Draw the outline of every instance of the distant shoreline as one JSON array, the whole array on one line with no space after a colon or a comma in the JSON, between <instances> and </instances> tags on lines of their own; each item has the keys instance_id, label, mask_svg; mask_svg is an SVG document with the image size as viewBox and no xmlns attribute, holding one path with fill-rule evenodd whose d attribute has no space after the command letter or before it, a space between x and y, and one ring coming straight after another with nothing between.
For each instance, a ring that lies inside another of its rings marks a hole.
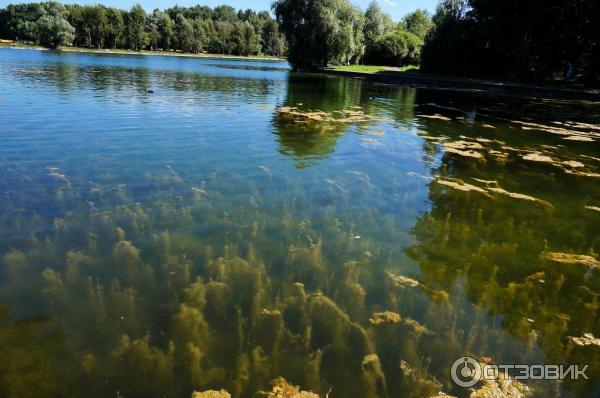
<instances>
[{"instance_id":1,"label":"distant shoreline","mask_svg":"<svg viewBox=\"0 0 600 398\"><path fill-rule=\"evenodd\" d=\"M179 57L194 58L216 59L245 60L272 62L279 62L286 61L286 58L281 58L266 56L238 56L218 54L198 53L186 53L166 51L159 50L153 51L146 50L140 51L113 49L96 49L76 47L60 47L56 49L50 49L39 46L33 46L18 44L15 48L5 44L0 47L1 48L24 49L43 51L55 51L65 53L83 53L98 54L121 55L138 55Z\"/></svg>"}]
</instances>

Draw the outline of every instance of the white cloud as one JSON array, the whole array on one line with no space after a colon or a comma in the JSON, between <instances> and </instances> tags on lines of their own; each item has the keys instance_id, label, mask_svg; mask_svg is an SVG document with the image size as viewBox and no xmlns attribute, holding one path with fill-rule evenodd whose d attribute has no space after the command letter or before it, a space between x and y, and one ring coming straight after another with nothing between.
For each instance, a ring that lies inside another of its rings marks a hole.
<instances>
[{"instance_id":1,"label":"white cloud","mask_svg":"<svg viewBox=\"0 0 600 398\"><path fill-rule=\"evenodd\" d=\"M396 4L396 2L392 0L384 0L385 3L390 6L395 6Z\"/></svg>"}]
</instances>

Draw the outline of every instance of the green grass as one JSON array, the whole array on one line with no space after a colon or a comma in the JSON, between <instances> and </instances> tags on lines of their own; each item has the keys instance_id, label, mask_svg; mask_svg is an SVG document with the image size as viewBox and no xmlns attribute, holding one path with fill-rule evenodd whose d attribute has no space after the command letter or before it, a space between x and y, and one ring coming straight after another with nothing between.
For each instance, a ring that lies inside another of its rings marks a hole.
<instances>
[{"instance_id":1,"label":"green grass","mask_svg":"<svg viewBox=\"0 0 600 398\"><path fill-rule=\"evenodd\" d=\"M339 66L334 66L325 69L334 71L351 72L364 73L371 74L385 72L398 72L415 71L419 69L419 67L415 65L411 65L402 67L393 67L370 65L343 65Z\"/></svg>"},{"instance_id":2,"label":"green grass","mask_svg":"<svg viewBox=\"0 0 600 398\"><path fill-rule=\"evenodd\" d=\"M103 53L116 54L130 54L153 55L178 56L199 57L221 58L244 59L275 60L280 60L283 58L267 55L256 55L250 56L217 54L205 53L189 53L178 51L147 50L141 50L139 51L127 49L102 49L78 47L62 46L58 50L65 52Z\"/></svg>"},{"instance_id":3,"label":"green grass","mask_svg":"<svg viewBox=\"0 0 600 398\"><path fill-rule=\"evenodd\" d=\"M41 47L34 44L31 44L17 43L17 47L20 48L36 48ZM0 48L8 48L12 47L12 43L0 43Z\"/></svg>"}]
</instances>

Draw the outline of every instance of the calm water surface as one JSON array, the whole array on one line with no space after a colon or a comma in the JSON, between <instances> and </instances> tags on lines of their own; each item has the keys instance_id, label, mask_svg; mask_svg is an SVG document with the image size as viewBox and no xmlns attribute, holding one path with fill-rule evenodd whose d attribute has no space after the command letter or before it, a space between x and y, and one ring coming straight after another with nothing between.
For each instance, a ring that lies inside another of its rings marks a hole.
<instances>
[{"instance_id":1,"label":"calm water surface","mask_svg":"<svg viewBox=\"0 0 600 398\"><path fill-rule=\"evenodd\" d=\"M285 63L155 57L73 55L0 48L0 396L187 397L194 391L225 388L235 397L252 397L279 376L300 387L331 397L431 397L442 391L462 398L472 392L453 386L449 369L454 360L466 354L490 363L588 364L589 381L524 382L534 397L593 397L599 395L600 338L600 128L598 103L525 98L371 84L360 80L290 73Z\"/></svg>"}]
</instances>

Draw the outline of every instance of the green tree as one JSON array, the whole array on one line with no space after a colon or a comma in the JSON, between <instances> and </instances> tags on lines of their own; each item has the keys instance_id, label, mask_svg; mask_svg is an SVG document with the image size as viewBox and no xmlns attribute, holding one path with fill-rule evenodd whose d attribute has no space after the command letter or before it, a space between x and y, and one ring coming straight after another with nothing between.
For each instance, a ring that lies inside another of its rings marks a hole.
<instances>
[{"instance_id":1,"label":"green tree","mask_svg":"<svg viewBox=\"0 0 600 398\"><path fill-rule=\"evenodd\" d=\"M213 14L213 18L215 21L219 21L236 22L238 19L236 11L233 7L225 5L221 5L214 8Z\"/></svg>"},{"instance_id":2,"label":"green tree","mask_svg":"<svg viewBox=\"0 0 600 398\"><path fill-rule=\"evenodd\" d=\"M433 27L433 23L430 16L426 10L418 9L413 12L406 15L403 19L401 24L404 29L422 39L424 39L432 28Z\"/></svg>"},{"instance_id":3,"label":"green tree","mask_svg":"<svg viewBox=\"0 0 600 398\"><path fill-rule=\"evenodd\" d=\"M143 50L149 43L149 38L147 32L145 31L146 19L146 14L143 8L138 4L133 6L128 15L127 22L127 40L130 49L137 50Z\"/></svg>"},{"instance_id":4,"label":"green tree","mask_svg":"<svg viewBox=\"0 0 600 398\"><path fill-rule=\"evenodd\" d=\"M422 39L409 32L398 29L380 36L375 42L374 47L373 61L378 64L394 66L402 66L415 64L419 64L421 50L423 43Z\"/></svg>"},{"instance_id":5,"label":"green tree","mask_svg":"<svg viewBox=\"0 0 600 398\"><path fill-rule=\"evenodd\" d=\"M270 19L264 23L262 31L262 49L265 54L279 56L283 55L285 48L285 40L279 30L279 27L277 21Z\"/></svg>"},{"instance_id":6,"label":"green tree","mask_svg":"<svg viewBox=\"0 0 600 398\"><path fill-rule=\"evenodd\" d=\"M225 21L217 21L215 24L214 47L218 53L227 54L231 54L233 49L232 40L232 35L234 27L232 23Z\"/></svg>"},{"instance_id":7,"label":"green tree","mask_svg":"<svg viewBox=\"0 0 600 398\"><path fill-rule=\"evenodd\" d=\"M253 26L248 22L239 21L234 25L234 29L232 33L232 51L237 55L241 55L245 56L258 54L260 51L260 37L256 33Z\"/></svg>"},{"instance_id":8,"label":"green tree","mask_svg":"<svg viewBox=\"0 0 600 398\"><path fill-rule=\"evenodd\" d=\"M209 40L209 36L206 22L210 22L205 20L199 19L193 19L192 22L194 33L194 52L201 52L205 50L208 46Z\"/></svg>"},{"instance_id":9,"label":"green tree","mask_svg":"<svg viewBox=\"0 0 600 398\"><path fill-rule=\"evenodd\" d=\"M364 39L363 34L364 18L361 12L347 0L277 0L272 6L289 46L288 59L294 69L313 69L323 67L329 64L335 64L356 63L364 53Z\"/></svg>"},{"instance_id":10,"label":"green tree","mask_svg":"<svg viewBox=\"0 0 600 398\"><path fill-rule=\"evenodd\" d=\"M378 38L394 29L394 24L390 16L386 13L382 11L377 1L372 1L367 8L365 14L365 19L364 34L366 45L369 46L375 43Z\"/></svg>"},{"instance_id":11,"label":"green tree","mask_svg":"<svg viewBox=\"0 0 600 398\"><path fill-rule=\"evenodd\" d=\"M61 45L71 45L74 39L75 29L69 24L67 20L60 16L50 15L46 15L39 18L36 23L37 34L39 43L42 45L55 48Z\"/></svg>"},{"instance_id":12,"label":"green tree","mask_svg":"<svg viewBox=\"0 0 600 398\"><path fill-rule=\"evenodd\" d=\"M381 63L381 57L379 53L381 50L381 46L377 45L377 41L379 38L395 29L394 23L391 18L387 13L383 12L377 1L372 1L367 8L365 14L365 24L364 28L365 46L365 61L372 64Z\"/></svg>"},{"instance_id":13,"label":"green tree","mask_svg":"<svg viewBox=\"0 0 600 398\"><path fill-rule=\"evenodd\" d=\"M158 17L158 23L160 34L160 49L167 50L171 49L175 40L175 24L174 22L167 13L160 13Z\"/></svg>"},{"instance_id":14,"label":"green tree","mask_svg":"<svg viewBox=\"0 0 600 398\"><path fill-rule=\"evenodd\" d=\"M10 37L15 39L37 41L37 27L36 23L39 18L47 14L42 4L31 3L29 4L25 4L9 5L7 8L7 27L4 29L9 32Z\"/></svg>"},{"instance_id":15,"label":"green tree","mask_svg":"<svg viewBox=\"0 0 600 398\"><path fill-rule=\"evenodd\" d=\"M443 0L438 4L436 12L433 17L434 28L430 31L422 51L422 69L434 73L464 74L468 74L469 65L467 60L468 42L467 37L469 29L468 23L465 19L468 5L466 0Z\"/></svg>"},{"instance_id":16,"label":"green tree","mask_svg":"<svg viewBox=\"0 0 600 398\"><path fill-rule=\"evenodd\" d=\"M177 37L178 47L181 51L186 52L193 52L195 48L195 44L194 29L193 25L181 14L177 15L176 24Z\"/></svg>"},{"instance_id":17,"label":"green tree","mask_svg":"<svg viewBox=\"0 0 600 398\"><path fill-rule=\"evenodd\" d=\"M107 8L106 13L107 18L109 22L106 29L105 36L105 43L104 43L107 48L117 48L122 46L125 33L125 23L124 12L120 10L113 8Z\"/></svg>"},{"instance_id":18,"label":"green tree","mask_svg":"<svg viewBox=\"0 0 600 398\"><path fill-rule=\"evenodd\" d=\"M83 15L90 34L90 41L89 45L98 48L103 48L105 43L105 37L107 33L109 23L105 7L101 6L90 6L83 8L87 11Z\"/></svg>"}]
</instances>

